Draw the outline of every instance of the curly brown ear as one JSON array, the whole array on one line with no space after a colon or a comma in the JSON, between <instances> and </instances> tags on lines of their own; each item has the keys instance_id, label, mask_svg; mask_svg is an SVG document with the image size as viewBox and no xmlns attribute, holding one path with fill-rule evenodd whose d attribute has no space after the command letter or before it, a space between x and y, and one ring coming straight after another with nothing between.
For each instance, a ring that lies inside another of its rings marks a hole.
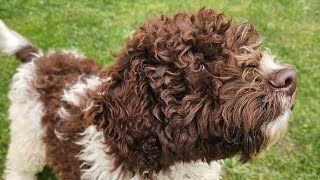
<instances>
[{"instance_id":1,"label":"curly brown ear","mask_svg":"<svg viewBox=\"0 0 320 180\"><path fill-rule=\"evenodd\" d=\"M151 174L155 171L158 172L161 168L160 162L161 154L161 147L157 136L154 132L156 121L152 115L152 108L154 100L154 95L146 76L143 71L145 64L145 59L150 55L143 53L137 49L125 49L118 55L116 64L110 67L107 72L102 73L103 78L112 78L103 84L92 94L90 101L92 102L91 107L86 109L84 117L84 123L88 125L96 125L96 128L104 133L105 141L108 147L108 153L112 154L115 159L115 168L122 166L124 171L135 172L149 172L146 174Z\"/></svg>"}]
</instances>

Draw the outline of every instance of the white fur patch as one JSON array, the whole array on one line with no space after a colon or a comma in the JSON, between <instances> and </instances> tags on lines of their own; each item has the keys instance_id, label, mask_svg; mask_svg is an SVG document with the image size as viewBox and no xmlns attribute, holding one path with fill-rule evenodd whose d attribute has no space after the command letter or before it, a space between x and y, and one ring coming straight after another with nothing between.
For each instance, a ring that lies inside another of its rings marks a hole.
<instances>
[{"instance_id":1,"label":"white fur patch","mask_svg":"<svg viewBox=\"0 0 320 180\"><path fill-rule=\"evenodd\" d=\"M30 44L24 37L12 30L8 28L2 20L0 20L0 51L1 51L8 55L12 55L16 53L18 50L27 45Z\"/></svg>"},{"instance_id":2,"label":"white fur patch","mask_svg":"<svg viewBox=\"0 0 320 180\"><path fill-rule=\"evenodd\" d=\"M268 74L269 74L276 71L280 70L284 68L284 66L274 61L276 57L275 55L272 55L270 50L268 50L263 53L262 58L260 63L259 68L263 73Z\"/></svg>"},{"instance_id":3,"label":"white fur patch","mask_svg":"<svg viewBox=\"0 0 320 180\"><path fill-rule=\"evenodd\" d=\"M292 105L291 99L293 98L284 96L280 99L282 104L283 109L283 113L274 120L270 122L271 123L265 125L263 130L265 135L267 138L268 139L267 146L271 146L275 144L283 137L287 130L288 123L290 118L291 112L290 108Z\"/></svg>"},{"instance_id":4,"label":"white fur patch","mask_svg":"<svg viewBox=\"0 0 320 180\"><path fill-rule=\"evenodd\" d=\"M102 79L94 75L91 75L87 77L80 76L78 79L78 82L68 89L65 89L61 100L69 104L79 107L82 103L86 103L85 108L86 109L81 109L84 111L90 108L93 104L91 101L87 101L87 96L86 92L89 90L93 90L95 89L104 82L106 82L110 80L110 78L104 79ZM60 107L57 112L61 119L67 119L71 115L70 114L64 107ZM63 134L59 134L59 132L55 131L55 132L58 138L59 137Z\"/></svg>"},{"instance_id":5,"label":"white fur patch","mask_svg":"<svg viewBox=\"0 0 320 180\"><path fill-rule=\"evenodd\" d=\"M86 169L82 168L82 174L81 179L87 180L91 179L100 180L111 180L124 179L137 180L142 178L137 173L132 177L124 177L121 171L121 167L113 171L113 158L105 153L108 151L108 147L104 144L105 142L104 137L102 132L98 132L95 126L91 125L81 134L82 138L76 143L82 146L83 148L77 158L83 162L82 167L87 165L91 168ZM212 180L221 179L222 171L222 166L220 162L213 162L209 165L203 162L192 162L190 163L178 163L170 167L168 171L153 175L153 178L159 180L191 179L204 180Z\"/></svg>"},{"instance_id":6,"label":"white fur patch","mask_svg":"<svg viewBox=\"0 0 320 180\"><path fill-rule=\"evenodd\" d=\"M204 162L193 162L189 163L178 163L170 167L170 170L167 172L161 172L156 176L154 177L158 180L174 180L179 179L202 180L218 180L222 178L222 162L211 162L210 165Z\"/></svg>"},{"instance_id":7,"label":"white fur patch","mask_svg":"<svg viewBox=\"0 0 320 180\"><path fill-rule=\"evenodd\" d=\"M95 126L91 125L81 134L82 138L75 144L81 145L83 148L80 153L77 157L80 160L85 162L82 165L83 168L87 164L90 168L86 169L82 168L81 171L82 172L81 179L85 180L89 180L93 179L98 180L102 179L107 180L115 180L119 178L120 173L117 171L111 171L113 167L113 162L112 158L107 155L106 152L107 148L104 143L105 142L103 133L97 131Z\"/></svg>"},{"instance_id":8,"label":"white fur patch","mask_svg":"<svg viewBox=\"0 0 320 180\"><path fill-rule=\"evenodd\" d=\"M18 72L14 75L9 97L11 104L9 111L9 119L11 120L10 129L11 140L7 156L6 167L4 174L4 179L12 180L13 179L34 179L37 172L41 171L45 164L45 146L42 140L43 132L41 125L41 119L44 113L43 110L44 108L42 103L39 99L39 95L36 89L32 85L35 75L35 65L33 61L28 63L24 64L17 70Z\"/></svg>"},{"instance_id":9,"label":"white fur patch","mask_svg":"<svg viewBox=\"0 0 320 180\"><path fill-rule=\"evenodd\" d=\"M86 78L80 77L79 78L78 82L69 89L68 90L64 90L64 93L62 97L62 100L75 106L80 106L81 102L81 101L86 94L85 94L87 90L94 90L97 86L101 85L104 81L100 78L94 75L92 75Z\"/></svg>"},{"instance_id":10,"label":"white fur patch","mask_svg":"<svg viewBox=\"0 0 320 180\"><path fill-rule=\"evenodd\" d=\"M268 124L266 128L266 132L268 137L268 146L271 146L277 143L284 135L287 130L288 123L291 112L290 110L287 110L275 120Z\"/></svg>"}]
</instances>

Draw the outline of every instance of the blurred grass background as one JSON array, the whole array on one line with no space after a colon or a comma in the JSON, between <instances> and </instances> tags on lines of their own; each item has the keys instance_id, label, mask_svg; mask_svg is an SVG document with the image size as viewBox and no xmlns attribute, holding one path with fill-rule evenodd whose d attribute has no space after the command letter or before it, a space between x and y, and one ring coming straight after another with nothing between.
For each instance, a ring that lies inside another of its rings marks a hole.
<instances>
[{"instance_id":1,"label":"blurred grass background","mask_svg":"<svg viewBox=\"0 0 320 180\"><path fill-rule=\"evenodd\" d=\"M290 122L289 131L284 139L265 153L261 158L257 158L247 164L243 165L238 162L236 157L225 162L226 172L226 179L320 179L320 53L320 0L233 0L228 1L218 0L207 1L183 0L162 1L140 0L107 0L103 1L99 0L94 1L88 0L76 1L58 0L54 1L44 0L0 0L0 17L13 29L22 34L43 50L69 48L76 48L88 55L98 60L106 66L114 62L108 49L119 50L124 45L125 41L134 31L140 25L146 20L156 17L162 14L171 15L181 11L194 12L204 6L215 9L233 17L235 23L246 21L252 22L266 39L262 49L267 47L277 54L280 61L295 65L299 72L298 77L298 100L294 110L293 118ZM11 79L19 64L14 58L0 56L0 177L3 173L5 157L9 141L9 122L7 118L8 102L7 95ZM40 174L39 179L54 179L54 175L47 169Z\"/></svg>"}]
</instances>

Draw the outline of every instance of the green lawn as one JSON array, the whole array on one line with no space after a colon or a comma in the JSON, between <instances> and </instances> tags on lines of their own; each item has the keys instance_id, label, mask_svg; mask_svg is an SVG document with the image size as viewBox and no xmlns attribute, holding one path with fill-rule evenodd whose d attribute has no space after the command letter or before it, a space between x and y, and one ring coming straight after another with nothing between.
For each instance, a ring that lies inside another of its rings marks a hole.
<instances>
[{"instance_id":1,"label":"green lawn","mask_svg":"<svg viewBox=\"0 0 320 180\"><path fill-rule=\"evenodd\" d=\"M158 1L139 0L135 1L126 0L90 1L92 0L76 1L58 0L54 1L42 0L0 0L0 16L10 27L24 35L44 50L67 48L76 48L106 65L113 63L109 50L119 50L137 27L145 21L161 14L171 15L180 11L193 12L204 6L216 9L232 16L235 22L249 21L254 23L266 40L262 48L268 47L276 54L281 61L295 65L299 71L298 78L298 100L293 113L294 118L290 122L289 131L286 136L278 145L271 148L260 158L256 158L250 163L243 165L237 162L238 157L226 161L226 179L320 179L320 173L320 48L320 0L235 0L225 1L221 0L207 1L184 0ZM9 137L7 111L9 105L7 95L11 79L19 63L12 58L0 56L0 177L3 173L6 152L8 147ZM50 171L46 170L38 179L51 179Z\"/></svg>"}]
</instances>

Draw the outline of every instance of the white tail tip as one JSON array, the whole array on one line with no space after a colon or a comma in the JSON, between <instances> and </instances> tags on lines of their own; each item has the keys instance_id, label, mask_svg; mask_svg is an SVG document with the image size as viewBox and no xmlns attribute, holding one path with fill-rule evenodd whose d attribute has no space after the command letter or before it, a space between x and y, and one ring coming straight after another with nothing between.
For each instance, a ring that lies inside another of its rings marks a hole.
<instances>
[{"instance_id":1,"label":"white tail tip","mask_svg":"<svg viewBox=\"0 0 320 180\"><path fill-rule=\"evenodd\" d=\"M8 55L12 55L14 54L20 49L30 44L29 41L19 34L12 30L7 27L4 22L0 19L0 51Z\"/></svg>"}]
</instances>

